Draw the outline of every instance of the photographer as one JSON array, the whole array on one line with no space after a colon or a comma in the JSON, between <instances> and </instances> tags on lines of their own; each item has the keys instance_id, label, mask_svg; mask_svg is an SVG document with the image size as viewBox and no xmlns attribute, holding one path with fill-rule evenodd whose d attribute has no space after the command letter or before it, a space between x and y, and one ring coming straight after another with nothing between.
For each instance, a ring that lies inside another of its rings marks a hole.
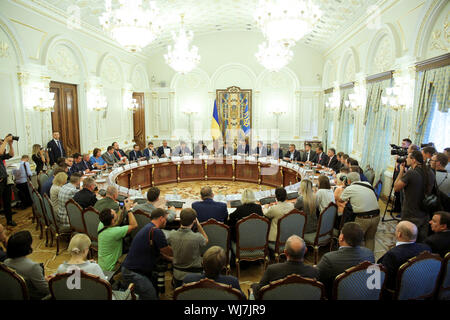
<instances>
[{"instance_id":1,"label":"photographer","mask_svg":"<svg viewBox=\"0 0 450 320\"><path fill-rule=\"evenodd\" d=\"M406 163L401 164L399 173L394 185L394 190L397 192L404 189L405 198L402 207L401 216L401 220L407 220L416 224L418 231L418 236L417 241L421 242L427 237L429 216L427 210L423 204L423 202L425 195L430 193L435 183L435 176L431 170L425 165L422 153L419 151L414 151L407 156ZM410 170L405 173L405 169L406 165L410 166Z\"/></svg>"},{"instance_id":2,"label":"photographer","mask_svg":"<svg viewBox=\"0 0 450 320\"><path fill-rule=\"evenodd\" d=\"M431 143L423 146L422 149L422 153L424 160L425 164L430 165L430 161L433 156L437 152L435 148L433 147Z\"/></svg>"},{"instance_id":3,"label":"photographer","mask_svg":"<svg viewBox=\"0 0 450 320\"><path fill-rule=\"evenodd\" d=\"M395 163L393 178L393 183L397 179L400 169L400 165L405 162L406 162L406 158L408 154L414 151L420 149L415 145L413 145L411 140L407 138L402 140L401 147L391 144L391 155L395 155L396 165ZM392 212L396 212L400 213L402 209L402 196L400 192L394 192L395 201Z\"/></svg>"},{"instance_id":4,"label":"photographer","mask_svg":"<svg viewBox=\"0 0 450 320\"><path fill-rule=\"evenodd\" d=\"M378 202L373 188L368 182L360 181L360 175L356 172L352 172L347 175L346 184L347 186L340 196L339 202L343 203L344 202L349 201L350 204L355 215L355 222L359 224L363 230L364 233L365 247L373 251L375 247L375 236L380 218L380 212Z\"/></svg>"},{"instance_id":5,"label":"photographer","mask_svg":"<svg viewBox=\"0 0 450 320\"><path fill-rule=\"evenodd\" d=\"M12 220L11 201L11 186L7 184L8 176L6 168L4 164L4 160L10 159L14 156L13 141L13 136L10 134L5 137L5 140L0 140L0 196L2 199L4 211L8 226L16 226L16 223ZM9 151L10 152L6 153L6 149L9 144Z\"/></svg>"}]
</instances>

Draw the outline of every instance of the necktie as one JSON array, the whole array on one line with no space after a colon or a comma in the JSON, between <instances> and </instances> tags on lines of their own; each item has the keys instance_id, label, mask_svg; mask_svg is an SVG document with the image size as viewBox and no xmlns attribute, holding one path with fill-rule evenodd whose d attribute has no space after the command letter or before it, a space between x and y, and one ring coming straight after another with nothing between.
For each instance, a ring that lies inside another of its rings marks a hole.
<instances>
[{"instance_id":1,"label":"necktie","mask_svg":"<svg viewBox=\"0 0 450 320\"><path fill-rule=\"evenodd\" d=\"M60 142L58 141L60 140L56 140L57 145L61 153L62 156L63 154Z\"/></svg>"}]
</instances>

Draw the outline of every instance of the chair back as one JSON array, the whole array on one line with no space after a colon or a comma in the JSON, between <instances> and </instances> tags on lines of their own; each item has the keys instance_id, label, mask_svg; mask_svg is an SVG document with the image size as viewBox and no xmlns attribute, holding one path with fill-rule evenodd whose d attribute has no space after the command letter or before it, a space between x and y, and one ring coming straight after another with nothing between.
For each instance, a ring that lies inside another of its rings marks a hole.
<instances>
[{"instance_id":1,"label":"chair back","mask_svg":"<svg viewBox=\"0 0 450 320\"><path fill-rule=\"evenodd\" d=\"M93 243L98 241L98 226L100 221L99 218L99 212L95 209L92 207L87 207L82 213L83 222L85 227L86 233L90 239Z\"/></svg>"},{"instance_id":2,"label":"chair back","mask_svg":"<svg viewBox=\"0 0 450 320\"><path fill-rule=\"evenodd\" d=\"M307 221L307 217L305 213L297 209L293 209L287 214L278 220L278 230L275 247L275 252L282 251L288 238L293 235L296 235L302 238L304 237L304 233Z\"/></svg>"},{"instance_id":3,"label":"chair back","mask_svg":"<svg viewBox=\"0 0 450 320\"><path fill-rule=\"evenodd\" d=\"M25 280L18 274L12 269L8 267L2 263L0 263L0 288L1 286L0 295L0 300L28 300L29 298L28 292Z\"/></svg>"},{"instance_id":4,"label":"chair back","mask_svg":"<svg viewBox=\"0 0 450 320\"><path fill-rule=\"evenodd\" d=\"M42 188L42 187L49 178L49 176L45 173L44 172L40 172L38 176L38 182L39 190L43 189Z\"/></svg>"},{"instance_id":5,"label":"chair back","mask_svg":"<svg viewBox=\"0 0 450 320\"><path fill-rule=\"evenodd\" d=\"M31 195L32 201L35 209L35 213L37 218L43 225L48 226L49 224L45 211L42 198L40 194L35 190L34 189Z\"/></svg>"},{"instance_id":6,"label":"chair back","mask_svg":"<svg viewBox=\"0 0 450 320\"><path fill-rule=\"evenodd\" d=\"M276 198L274 197L266 197L259 200L259 201L261 205L270 204L270 203L274 203L276 202Z\"/></svg>"},{"instance_id":7,"label":"chair back","mask_svg":"<svg viewBox=\"0 0 450 320\"><path fill-rule=\"evenodd\" d=\"M87 233L84 225L82 211L83 213L83 210L78 203L73 200L74 199L69 199L66 203L65 205L70 225L72 230L79 233Z\"/></svg>"},{"instance_id":8,"label":"chair back","mask_svg":"<svg viewBox=\"0 0 450 320\"><path fill-rule=\"evenodd\" d=\"M325 296L325 290L323 284L313 279L305 278L295 274L293 274L281 279L273 282L261 288L258 293L258 300L323 300Z\"/></svg>"},{"instance_id":9,"label":"chair back","mask_svg":"<svg viewBox=\"0 0 450 320\"><path fill-rule=\"evenodd\" d=\"M136 210L133 214L135 218L138 225L138 227L131 232L131 237L134 238L137 233L146 225L151 222L151 218L149 214L141 210Z\"/></svg>"},{"instance_id":10,"label":"chair back","mask_svg":"<svg viewBox=\"0 0 450 320\"><path fill-rule=\"evenodd\" d=\"M381 178L377 183L374 188L376 194L377 200L379 200L381 193L383 184Z\"/></svg>"},{"instance_id":11,"label":"chair back","mask_svg":"<svg viewBox=\"0 0 450 320\"><path fill-rule=\"evenodd\" d=\"M270 223L268 219L254 213L238 221L236 225L236 233L237 237L236 246L236 256L239 260L242 257L259 257L267 255L268 247L268 239Z\"/></svg>"},{"instance_id":12,"label":"chair back","mask_svg":"<svg viewBox=\"0 0 450 320\"><path fill-rule=\"evenodd\" d=\"M380 300L381 293L385 285L386 273L386 269L381 265L373 264L367 261L364 261L356 266L349 268L339 275L338 275L334 281L333 290L333 298L336 300Z\"/></svg>"},{"instance_id":13,"label":"chair back","mask_svg":"<svg viewBox=\"0 0 450 320\"><path fill-rule=\"evenodd\" d=\"M326 243L332 239L333 234L333 230L337 213L337 205L331 202L322 212L319 217L318 224L318 228L316 233L315 242L316 246L318 244Z\"/></svg>"},{"instance_id":14,"label":"chair back","mask_svg":"<svg viewBox=\"0 0 450 320\"><path fill-rule=\"evenodd\" d=\"M97 276L86 273L81 270L74 270L70 272L58 274L49 280L49 287L52 298L58 300L112 300L112 289L110 283Z\"/></svg>"},{"instance_id":15,"label":"chair back","mask_svg":"<svg viewBox=\"0 0 450 320\"><path fill-rule=\"evenodd\" d=\"M364 176L368 179L368 182L372 185L373 185L375 177L375 173L373 169L368 166L366 169L367 170L363 172Z\"/></svg>"},{"instance_id":16,"label":"chair back","mask_svg":"<svg viewBox=\"0 0 450 320\"><path fill-rule=\"evenodd\" d=\"M43 198L43 203L47 219L50 227L54 229L54 230L58 232L58 226L56 218L56 214L54 212L53 206L52 206L49 198L47 194L44 194Z\"/></svg>"},{"instance_id":17,"label":"chair back","mask_svg":"<svg viewBox=\"0 0 450 320\"><path fill-rule=\"evenodd\" d=\"M442 264L441 277L442 280L439 282L441 283L438 294L438 299L441 300L450 300L450 266L449 262L450 258L450 252L448 252L445 256Z\"/></svg>"},{"instance_id":18,"label":"chair back","mask_svg":"<svg viewBox=\"0 0 450 320\"><path fill-rule=\"evenodd\" d=\"M230 201L230 207L232 208L236 208L242 205L242 204L241 200L234 200Z\"/></svg>"},{"instance_id":19,"label":"chair back","mask_svg":"<svg viewBox=\"0 0 450 320\"><path fill-rule=\"evenodd\" d=\"M291 193L287 193L287 200L290 200L297 199L299 196L298 192L289 192Z\"/></svg>"},{"instance_id":20,"label":"chair back","mask_svg":"<svg viewBox=\"0 0 450 320\"><path fill-rule=\"evenodd\" d=\"M227 259L227 266L229 262L230 240L230 227L214 219L210 219L200 224L204 230L208 237L208 243L204 249L203 253L208 249L213 246L218 246L222 248L225 252Z\"/></svg>"},{"instance_id":21,"label":"chair back","mask_svg":"<svg viewBox=\"0 0 450 320\"><path fill-rule=\"evenodd\" d=\"M217 283L210 279L205 278L197 282L186 284L185 283L182 287L178 287L174 292L174 300L246 300L242 293L228 285Z\"/></svg>"},{"instance_id":22,"label":"chair back","mask_svg":"<svg viewBox=\"0 0 450 320\"><path fill-rule=\"evenodd\" d=\"M395 296L397 300L416 300L430 298L433 296L439 284L439 279L442 262L442 260L439 255L433 254L429 252L423 252L417 256L410 259L399 268L397 278L397 288Z\"/></svg>"}]
</instances>

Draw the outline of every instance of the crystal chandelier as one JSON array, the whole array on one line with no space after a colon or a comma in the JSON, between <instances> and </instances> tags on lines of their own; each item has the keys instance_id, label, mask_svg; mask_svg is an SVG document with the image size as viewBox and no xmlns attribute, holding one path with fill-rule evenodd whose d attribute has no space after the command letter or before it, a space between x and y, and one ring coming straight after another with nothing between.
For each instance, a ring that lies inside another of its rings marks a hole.
<instances>
[{"instance_id":1,"label":"crystal chandelier","mask_svg":"<svg viewBox=\"0 0 450 320\"><path fill-rule=\"evenodd\" d=\"M259 5L254 16L258 26L264 35L269 41L274 42L279 41L293 45L304 36L312 31L314 24L318 21L322 14L319 6L315 5L312 0L285 0L281 1L273 0L260 0Z\"/></svg>"},{"instance_id":2,"label":"crystal chandelier","mask_svg":"<svg viewBox=\"0 0 450 320\"><path fill-rule=\"evenodd\" d=\"M100 18L100 23L103 27L105 31L109 32L113 38L123 46L127 50L131 52L137 52L151 43L161 31L162 27L158 18L159 11L154 1L150 1L148 9L144 9L142 5L142 0L119 0L119 8L112 10L111 0L105 0L106 13L105 11Z\"/></svg>"},{"instance_id":3,"label":"crystal chandelier","mask_svg":"<svg viewBox=\"0 0 450 320\"><path fill-rule=\"evenodd\" d=\"M272 43L265 42L261 44L260 43L258 52L255 55L259 63L263 66L270 71L277 72L289 63L293 56L293 52L290 49L287 43L283 44L278 42Z\"/></svg>"},{"instance_id":4,"label":"crystal chandelier","mask_svg":"<svg viewBox=\"0 0 450 320\"><path fill-rule=\"evenodd\" d=\"M193 38L193 31L187 31L184 27L183 19L183 15L181 15L181 27L177 36L174 31L172 35L174 42L174 46L168 45L168 53L164 55L165 60L167 64L177 72L184 74L188 73L196 67L200 61L200 57L198 53L198 49L196 46L192 46L189 50L189 45Z\"/></svg>"}]
</instances>

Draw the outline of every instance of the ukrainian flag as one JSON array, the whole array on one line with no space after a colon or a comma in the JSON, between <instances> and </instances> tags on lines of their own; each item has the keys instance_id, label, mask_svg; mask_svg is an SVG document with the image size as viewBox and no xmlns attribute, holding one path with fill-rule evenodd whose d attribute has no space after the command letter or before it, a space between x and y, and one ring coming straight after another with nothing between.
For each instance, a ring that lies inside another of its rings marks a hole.
<instances>
[{"instance_id":1,"label":"ukrainian flag","mask_svg":"<svg viewBox=\"0 0 450 320\"><path fill-rule=\"evenodd\" d=\"M221 138L221 133L218 116L218 112L217 108L216 99L214 102L213 115L211 125L211 135L214 140L217 140L220 136Z\"/></svg>"}]
</instances>

